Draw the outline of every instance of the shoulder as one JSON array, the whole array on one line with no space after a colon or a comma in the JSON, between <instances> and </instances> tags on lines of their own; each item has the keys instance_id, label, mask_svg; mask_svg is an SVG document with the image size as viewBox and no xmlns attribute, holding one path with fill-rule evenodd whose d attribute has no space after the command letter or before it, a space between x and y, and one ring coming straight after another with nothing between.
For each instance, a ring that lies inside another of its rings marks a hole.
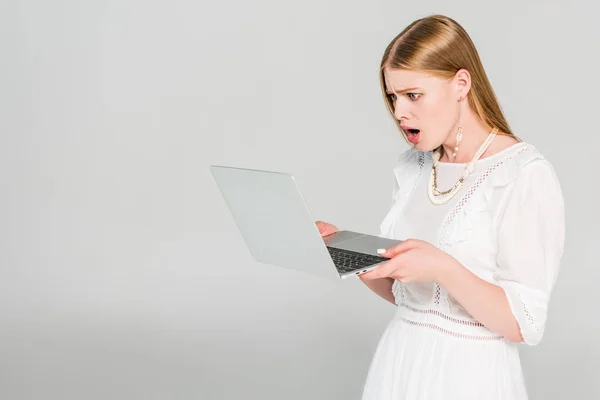
<instances>
[{"instance_id":1,"label":"shoulder","mask_svg":"<svg viewBox=\"0 0 600 400\"><path fill-rule=\"evenodd\" d=\"M490 156L494 158L482 173L479 179L485 181L484 197L502 214L507 208L518 209L520 213L524 212L533 214L549 207L561 210L564 205L562 189L558 176L552 163L532 144L525 142L520 142L500 152Z\"/></svg>"},{"instance_id":2,"label":"shoulder","mask_svg":"<svg viewBox=\"0 0 600 400\"><path fill-rule=\"evenodd\" d=\"M411 147L400 154L397 159L393 169L394 177L395 175L396 188L400 187L404 187L404 188L412 186L416 183L422 174L427 160L431 158L430 154L423 152Z\"/></svg>"},{"instance_id":3,"label":"shoulder","mask_svg":"<svg viewBox=\"0 0 600 400\"><path fill-rule=\"evenodd\" d=\"M560 182L552 163L547 159L533 146L527 144L514 159L515 169L514 179L506 186L508 190L504 191L500 208L502 218L500 228L508 235L514 239L518 239L520 243L525 245L525 241L529 241L525 247L548 243L556 243L558 249L562 252L565 228L565 203Z\"/></svg>"},{"instance_id":4,"label":"shoulder","mask_svg":"<svg viewBox=\"0 0 600 400\"><path fill-rule=\"evenodd\" d=\"M498 185L505 185L544 176L552 179L558 181L558 177L552 164L536 147L529 143L525 142L520 142L503 150L499 153L491 156L495 159L488 169L491 180L495 181Z\"/></svg>"},{"instance_id":5,"label":"shoulder","mask_svg":"<svg viewBox=\"0 0 600 400\"><path fill-rule=\"evenodd\" d=\"M553 164L533 145L525 142L520 142L511 154L498 162L502 164L493 175L498 175L493 178L497 185L504 186L508 189L506 193L510 202L523 205L529 204L534 207L550 202L562 207L563 203L563 196L560 181Z\"/></svg>"},{"instance_id":6,"label":"shoulder","mask_svg":"<svg viewBox=\"0 0 600 400\"><path fill-rule=\"evenodd\" d=\"M534 183L539 179L539 184L545 183L548 184L559 184L558 176L552 163L536 148L532 144L526 143L522 143L522 145L513 158L518 171L517 177L517 181L529 181L534 187L538 185Z\"/></svg>"}]
</instances>

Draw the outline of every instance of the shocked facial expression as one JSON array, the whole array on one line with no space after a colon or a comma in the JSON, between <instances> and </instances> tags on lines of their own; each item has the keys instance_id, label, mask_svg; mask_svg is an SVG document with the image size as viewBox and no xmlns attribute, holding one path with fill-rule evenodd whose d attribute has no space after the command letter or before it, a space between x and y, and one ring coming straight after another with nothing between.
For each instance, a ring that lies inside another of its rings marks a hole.
<instances>
[{"instance_id":1,"label":"shocked facial expression","mask_svg":"<svg viewBox=\"0 0 600 400\"><path fill-rule=\"evenodd\" d=\"M424 72L385 68L384 73L386 92L392 104L395 118L399 121L410 142L418 149L422 151L431 151L447 141L448 136L457 129L460 113L460 98L465 95L465 87L458 78L444 79Z\"/></svg>"}]
</instances>

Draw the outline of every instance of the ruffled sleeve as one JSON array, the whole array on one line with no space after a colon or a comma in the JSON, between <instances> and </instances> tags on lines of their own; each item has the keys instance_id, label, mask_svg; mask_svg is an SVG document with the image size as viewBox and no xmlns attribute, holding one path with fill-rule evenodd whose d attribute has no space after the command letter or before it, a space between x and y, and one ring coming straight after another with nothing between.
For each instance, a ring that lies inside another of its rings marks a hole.
<instances>
[{"instance_id":1,"label":"ruffled sleeve","mask_svg":"<svg viewBox=\"0 0 600 400\"><path fill-rule=\"evenodd\" d=\"M546 160L541 159L529 163L522 168L505 202L505 210L499 222L497 269L495 276L498 283L505 291L511 310L519 325L524 343L530 345L536 345L542 340L547 316L549 299L557 278L563 250L565 225L564 220L564 203L560 184L553 168Z\"/></svg>"},{"instance_id":2,"label":"ruffled sleeve","mask_svg":"<svg viewBox=\"0 0 600 400\"><path fill-rule=\"evenodd\" d=\"M400 153L393 171L394 177L392 191L391 205L386 215L382 221L380 227L380 236L386 237L390 237L393 221L398 212L404 205L411 193L422 172L425 155L414 148L410 148Z\"/></svg>"}]
</instances>

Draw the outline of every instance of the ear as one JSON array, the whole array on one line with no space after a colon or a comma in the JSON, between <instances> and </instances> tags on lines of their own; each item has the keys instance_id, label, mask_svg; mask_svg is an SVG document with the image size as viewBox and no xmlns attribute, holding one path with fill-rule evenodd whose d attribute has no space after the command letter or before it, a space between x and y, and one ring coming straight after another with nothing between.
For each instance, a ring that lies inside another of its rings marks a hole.
<instances>
[{"instance_id":1,"label":"ear","mask_svg":"<svg viewBox=\"0 0 600 400\"><path fill-rule=\"evenodd\" d=\"M471 77L469 71L465 69L460 69L455 75L454 81L457 95L457 100L460 101L466 98L470 90L471 86Z\"/></svg>"}]
</instances>

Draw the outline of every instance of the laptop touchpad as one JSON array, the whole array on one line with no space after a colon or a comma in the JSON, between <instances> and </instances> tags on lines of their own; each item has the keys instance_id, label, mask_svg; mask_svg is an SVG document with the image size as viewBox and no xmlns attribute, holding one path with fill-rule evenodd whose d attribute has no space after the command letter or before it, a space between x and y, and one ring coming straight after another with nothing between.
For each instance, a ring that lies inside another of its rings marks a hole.
<instances>
[{"instance_id":1,"label":"laptop touchpad","mask_svg":"<svg viewBox=\"0 0 600 400\"><path fill-rule=\"evenodd\" d=\"M349 231L340 231L333 234L325 237L324 240L326 245L329 246L336 245L337 248L339 244L346 241L360 237L365 235L355 232Z\"/></svg>"},{"instance_id":2,"label":"laptop touchpad","mask_svg":"<svg viewBox=\"0 0 600 400\"><path fill-rule=\"evenodd\" d=\"M400 240L389 239L377 236L365 235L352 240L346 241L335 246L339 248L373 255L378 255L377 249L382 248L389 248L394 246L400 242Z\"/></svg>"}]
</instances>

